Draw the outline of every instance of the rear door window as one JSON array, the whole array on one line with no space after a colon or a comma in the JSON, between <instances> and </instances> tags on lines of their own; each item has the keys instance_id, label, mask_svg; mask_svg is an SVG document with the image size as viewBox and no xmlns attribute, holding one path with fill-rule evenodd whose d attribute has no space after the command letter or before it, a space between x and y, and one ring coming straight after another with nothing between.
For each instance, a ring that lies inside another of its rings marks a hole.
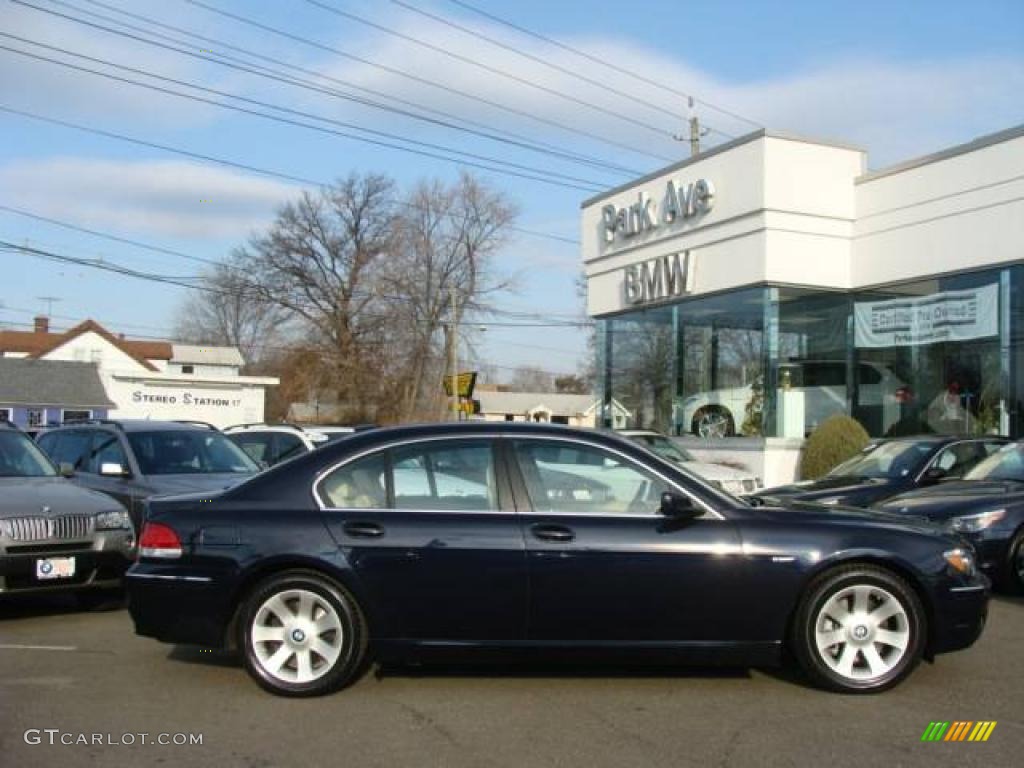
<instances>
[{"instance_id":1,"label":"rear door window","mask_svg":"<svg viewBox=\"0 0 1024 768\"><path fill-rule=\"evenodd\" d=\"M493 443L489 439L463 442L453 441L419 444L394 450L392 455L394 499L396 509L423 510L495 511L499 509L497 494Z\"/></svg>"}]
</instances>

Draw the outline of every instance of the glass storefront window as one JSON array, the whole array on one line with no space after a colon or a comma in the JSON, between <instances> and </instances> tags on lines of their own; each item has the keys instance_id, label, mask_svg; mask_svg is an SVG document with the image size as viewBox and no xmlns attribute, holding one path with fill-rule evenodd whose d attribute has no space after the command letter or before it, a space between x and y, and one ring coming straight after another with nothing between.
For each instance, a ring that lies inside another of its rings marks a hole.
<instances>
[{"instance_id":1,"label":"glass storefront window","mask_svg":"<svg viewBox=\"0 0 1024 768\"><path fill-rule=\"evenodd\" d=\"M1024 267L1017 267L941 277L850 294L791 287L761 287L696 298L603 319L599 326L604 412L616 414L615 427L648 428L674 435L804 437L830 415L845 413L857 419L873 437L936 433L1021 435L1024 431L1024 405L1016 391L1024 376Z\"/></svg>"},{"instance_id":2,"label":"glass storefront window","mask_svg":"<svg viewBox=\"0 0 1024 768\"><path fill-rule=\"evenodd\" d=\"M653 429L670 434L701 434L721 436L762 434L765 353L764 342L765 289L752 289L633 312L604 320L601 335L604 353L606 407L612 407L612 400L628 414L628 427Z\"/></svg>"},{"instance_id":3,"label":"glass storefront window","mask_svg":"<svg viewBox=\"0 0 1024 768\"><path fill-rule=\"evenodd\" d=\"M859 325L852 348L857 365L863 369L876 368L882 379L874 384L858 382L851 399L852 414L874 435L949 434L1001 434L1009 430L1003 369L1000 327L1006 326L1002 283L1009 277L996 270L950 276L903 284L854 296L853 321Z\"/></svg>"}]
</instances>

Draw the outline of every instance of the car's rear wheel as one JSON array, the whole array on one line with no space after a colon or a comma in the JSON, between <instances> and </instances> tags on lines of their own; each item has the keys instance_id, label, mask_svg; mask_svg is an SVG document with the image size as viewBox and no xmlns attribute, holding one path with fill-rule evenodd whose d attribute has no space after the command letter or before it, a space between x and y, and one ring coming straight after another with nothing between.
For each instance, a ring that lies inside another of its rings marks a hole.
<instances>
[{"instance_id":1,"label":"car's rear wheel","mask_svg":"<svg viewBox=\"0 0 1024 768\"><path fill-rule=\"evenodd\" d=\"M733 417L727 409L715 406L706 406L699 409L694 415L692 421L692 433L700 437L719 438L735 436L735 425Z\"/></svg>"},{"instance_id":2,"label":"car's rear wheel","mask_svg":"<svg viewBox=\"0 0 1024 768\"><path fill-rule=\"evenodd\" d=\"M924 610L915 592L905 580L888 570L870 565L855 565L835 569L820 576L808 587L795 616L791 638L794 654L808 677L819 686L842 692L878 692L896 685L910 673L921 659L926 633Z\"/></svg>"},{"instance_id":3,"label":"car's rear wheel","mask_svg":"<svg viewBox=\"0 0 1024 768\"><path fill-rule=\"evenodd\" d=\"M358 674L366 649L365 621L355 600L343 587L317 573L296 571L277 575L260 584L249 596L244 607L240 624L246 669L262 687L276 694L292 696L311 696L327 693L346 685Z\"/></svg>"}]
</instances>

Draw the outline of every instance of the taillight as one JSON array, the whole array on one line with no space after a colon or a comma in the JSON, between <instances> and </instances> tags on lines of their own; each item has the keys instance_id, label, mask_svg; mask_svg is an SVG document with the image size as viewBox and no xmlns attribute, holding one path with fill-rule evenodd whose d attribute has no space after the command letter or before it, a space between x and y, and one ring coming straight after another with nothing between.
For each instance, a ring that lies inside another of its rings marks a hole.
<instances>
[{"instance_id":1,"label":"taillight","mask_svg":"<svg viewBox=\"0 0 1024 768\"><path fill-rule=\"evenodd\" d=\"M913 401L913 392L909 387L903 386L896 389L894 394L896 402L903 403L908 403Z\"/></svg>"},{"instance_id":2,"label":"taillight","mask_svg":"<svg viewBox=\"0 0 1024 768\"><path fill-rule=\"evenodd\" d=\"M176 532L168 526L160 523L150 522L145 522L143 528L138 547L138 553L140 557L151 558L172 559L181 557L182 553L181 541Z\"/></svg>"}]
</instances>

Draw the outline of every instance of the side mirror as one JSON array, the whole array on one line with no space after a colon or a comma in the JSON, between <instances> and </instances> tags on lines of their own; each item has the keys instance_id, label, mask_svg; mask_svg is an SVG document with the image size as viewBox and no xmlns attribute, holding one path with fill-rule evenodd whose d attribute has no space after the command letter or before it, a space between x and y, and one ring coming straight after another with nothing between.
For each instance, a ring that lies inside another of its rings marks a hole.
<instances>
[{"instance_id":1,"label":"side mirror","mask_svg":"<svg viewBox=\"0 0 1024 768\"><path fill-rule=\"evenodd\" d=\"M664 516L677 519L693 519L701 516L704 512L695 505L690 497L681 494L670 492L664 492L661 496L661 501L659 509L659 513Z\"/></svg>"},{"instance_id":2,"label":"side mirror","mask_svg":"<svg viewBox=\"0 0 1024 768\"><path fill-rule=\"evenodd\" d=\"M926 470L923 479L924 481L929 482L936 483L947 477L948 473L946 470L936 466L932 466Z\"/></svg>"},{"instance_id":3,"label":"side mirror","mask_svg":"<svg viewBox=\"0 0 1024 768\"><path fill-rule=\"evenodd\" d=\"M101 464L99 473L101 476L116 477L126 477L130 474L127 469L120 464L115 462L105 462Z\"/></svg>"},{"instance_id":4,"label":"side mirror","mask_svg":"<svg viewBox=\"0 0 1024 768\"><path fill-rule=\"evenodd\" d=\"M61 462L58 467L58 472L60 476L66 478L70 478L75 475L75 471L73 465L67 462Z\"/></svg>"}]
</instances>

